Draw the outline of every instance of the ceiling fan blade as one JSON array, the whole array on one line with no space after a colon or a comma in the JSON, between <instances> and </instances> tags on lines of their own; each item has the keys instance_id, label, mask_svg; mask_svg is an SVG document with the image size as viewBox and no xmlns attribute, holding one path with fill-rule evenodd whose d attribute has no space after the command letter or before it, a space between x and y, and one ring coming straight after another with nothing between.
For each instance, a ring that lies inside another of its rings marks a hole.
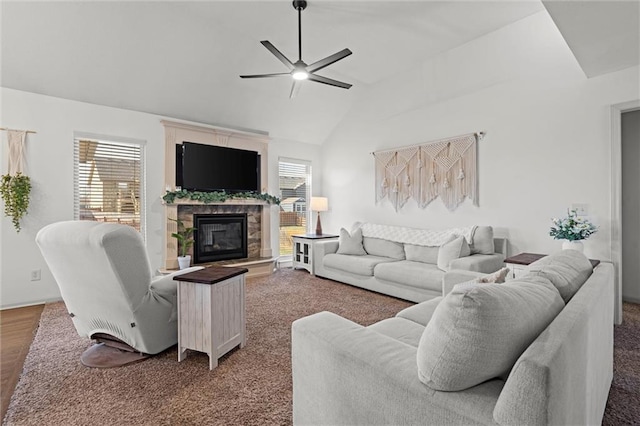
<instances>
[{"instance_id":1,"label":"ceiling fan blade","mask_svg":"<svg viewBox=\"0 0 640 426\"><path fill-rule=\"evenodd\" d=\"M309 74L308 79L308 80L329 85L346 89L348 89L353 85L351 84L342 82L332 79L313 74Z\"/></svg>"},{"instance_id":2,"label":"ceiling fan blade","mask_svg":"<svg viewBox=\"0 0 640 426\"><path fill-rule=\"evenodd\" d=\"M291 70L293 70L294 66L292 62L285 57L275 46L268 41L265 40L260 42L275 56L284 64Z\"/></svg>"},{"instance_id":3,"label":"ceiling fan blade","mask_svg":"<svg viewBox=\"0 0 640 426\"><path fill-rule=\"evenodd\" d=\"M270 73L272 74L268 74L248 75L242 75L239 77L244 78L258 78L275 77L287 75L290 75L290 73Z\"/></svg>"},{"instance_id":4,"label":"ceiling fan blade","mask_svg":"<svg viewBox=\"0 0 640 426\"><path fill-rule=\"evenodd\" d=\"M318 61L307 66L307 71L311 73L319 70L348 56L353 53L348 49L343 49L343 50Z\"/></svg>"},{"instance_id":5,"label":"ceiling fan blade","mask_svg":"<svg viewBox=\"0 0 640 426\"><path fill-rule=\"evenodd\" d=\"M290 97L291 99L297 96L298 93L302 84L301 85L302 82L298 80L293 80L292 89L291 87Z\"/></svg>"}]
</instances>

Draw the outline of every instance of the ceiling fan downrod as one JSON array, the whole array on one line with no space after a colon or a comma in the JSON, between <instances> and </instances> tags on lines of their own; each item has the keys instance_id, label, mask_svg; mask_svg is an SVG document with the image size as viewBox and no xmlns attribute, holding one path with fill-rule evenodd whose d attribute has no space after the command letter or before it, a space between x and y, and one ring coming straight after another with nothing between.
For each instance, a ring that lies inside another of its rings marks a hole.
<instances>
[{"instance_id":1,"label":"ceiling fan downrod","mask_svg":"<svg viewBox=\"0 0 640 426\"><path fill-rule=\"evenodd\" d=\"M298 48L299 56L299 61L302 61L302 46L301 15L302 11L306 8L307 4L307 0L293 0L292 4L294 8L298 11L298 38L299 50Z\"/></svg>"}]
</instances>

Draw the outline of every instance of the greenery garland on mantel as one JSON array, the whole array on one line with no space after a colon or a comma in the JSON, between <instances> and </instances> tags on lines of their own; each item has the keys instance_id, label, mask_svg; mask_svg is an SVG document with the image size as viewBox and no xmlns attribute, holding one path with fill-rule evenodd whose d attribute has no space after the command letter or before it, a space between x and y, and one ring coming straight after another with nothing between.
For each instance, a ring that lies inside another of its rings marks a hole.
<instances>
[{"instance_id":1,"label":"greenery garland on mantel","mask_svg":"<svg viewBox=\"0 0 640 426\"><path fill-rule=\"evenodd\" d=\"M161 198L168 204L173 204L176 199L188 199L188 200L201 202L206 204L213 203L223 203L232 199L254 199L264 201L270 204L279 205L281 200L277 197L266 193L249 192L229 193L222 191L207 192L197 191L180 190L176 191L167 191L165 195Z\"/></svg>"}]
</instances>

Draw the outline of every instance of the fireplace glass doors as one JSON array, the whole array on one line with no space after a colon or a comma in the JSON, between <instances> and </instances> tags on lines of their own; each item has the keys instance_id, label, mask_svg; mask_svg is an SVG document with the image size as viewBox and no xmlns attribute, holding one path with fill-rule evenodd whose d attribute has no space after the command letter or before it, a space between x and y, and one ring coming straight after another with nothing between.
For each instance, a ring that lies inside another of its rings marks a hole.
<instances>
[{"instance_id":1,"label":"fireplace glass doors","mask_svg":"<svg viewBox=\"0 0 640 426\"><path fill-rule=\"evenodd\" d=\"M194 215L194 226L196 230L194 233L194 264L233 259L247 258L247 214L208 214L206 215Z\"/></svg>"}]
</instances>

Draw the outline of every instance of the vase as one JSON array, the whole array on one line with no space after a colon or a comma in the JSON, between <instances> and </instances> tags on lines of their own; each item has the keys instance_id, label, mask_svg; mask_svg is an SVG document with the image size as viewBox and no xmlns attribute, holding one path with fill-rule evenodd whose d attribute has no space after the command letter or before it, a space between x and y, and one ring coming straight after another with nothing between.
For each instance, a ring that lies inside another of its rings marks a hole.
<instances>
[{"instance_id":1,"label":"vase","mask_svg":"<svg viewBox=\"0 0 640 426\"><path fill-rule=\"evenodd\" d=\"M179 256L178 259L179 269L181 270L185 269L189 267L191 262L191 256L189 255L185 256Z\"/></svg>"},{"instance_id":2,"label":"vase","mask_svg":"<svg viewBox=\"0 0 640 426\"><path fill-rule=\"evenodd\" d=\"M584 247L582 242L580 241L573 241L565 240L562 244L562 249L565 250L576 250L582 253L584 251Z\"/></svg>"}]
</instances>

